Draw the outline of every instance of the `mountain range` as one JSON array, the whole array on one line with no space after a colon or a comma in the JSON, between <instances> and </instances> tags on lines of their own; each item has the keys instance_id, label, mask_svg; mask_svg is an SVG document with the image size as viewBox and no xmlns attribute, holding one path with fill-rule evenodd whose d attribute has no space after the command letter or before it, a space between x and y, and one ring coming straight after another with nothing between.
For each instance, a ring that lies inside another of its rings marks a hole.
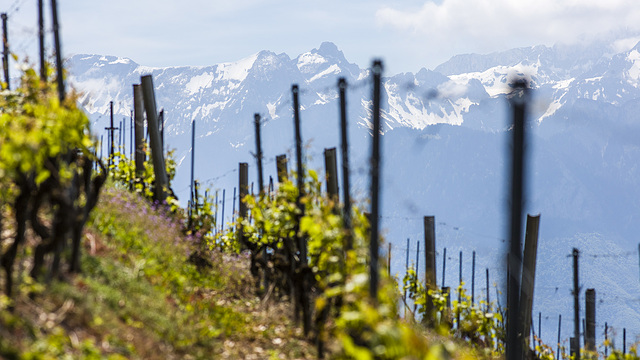
<instances>
[{"instance_id":1,"label":"mountain range","mask_svg":"<svg viewBox=\"0 0 640 360\"><path fill-rule=\"evenodd\" d=\"M403 277L406 258L406 238L411 240L411 262L415 262L416 242L422 238L422 215L436 215L438 279L453 287L460 277L458 260L462 254L462 279L470 289L472 251L477 252L475 288L482 300L486 291L484 269L489 269L491 284L504 284L508 201L508 170L511 132L510 85L515 79L525 78L531 88L526 131L527 174L526 211L541 216L534 313L542 312L542 329L534 328L547 344L556 344L558 314L563 314L562 339L568 339L572 330L571 259L567 257L574 246L581 250L581 286L597 290L597 339L603 341L604 322L618 330L618 343L623 326L631 334L640 334L640 280L638 276L638 234L640 227L640 122L636 119L640 105L640 44L622 49L606 41L578 45L535 46L488 54L459 54L432 70L422 69L416 73L385 74L383 90L382 183L382 218L385 238L392 243L392 272ZM179 168L172 186L184 204L189 192L192 120L196 122L195 176L213 191L225 189L226 221L230 220L238 162L250 163L250 179L256 179L253 113L261 113L266 178L275 177L275 155L284 154L294 161L291 84L300 85L302 133L308 167L323 173L322 149L340 146L337 77L346 77L353 194L360 205L367 207L368 161L371 133L371 71L349 62L335 44L327 42L295 58L265 50L235 62L199 67L184 66L161 68L144 67L127 58L98 55L75 55L68 60L70 83L83 94L79 100L92 119L96 135L106 137L109 115L109 101L113 101L117 121L124 121L126 132L122 137L129 145L132 84L139 84L141 75L152 74L159 108L165 108L166 148L174 149ZM448 254L445 268L442 261L445 246ZM490 298L495 301L495 289L491 286Z\"/></svg>"}]
</instances>

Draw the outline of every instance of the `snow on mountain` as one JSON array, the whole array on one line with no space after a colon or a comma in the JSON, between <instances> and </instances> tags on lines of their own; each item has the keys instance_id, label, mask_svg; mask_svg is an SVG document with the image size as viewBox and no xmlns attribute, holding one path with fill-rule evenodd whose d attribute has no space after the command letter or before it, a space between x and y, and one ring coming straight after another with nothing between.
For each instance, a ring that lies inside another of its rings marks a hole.
<instances>
[{"instance_id":1,"label":"snow on mountain","mask_svg":"<svg viewBox=\"0 0 640 360\"><path fill-rule=\"evenodd\" d=\"M640 334L640 286L630 253L637 259L635 238L640 230L640 140L640 45L620 47L618 42L521 48L485 55L458 55L434 69L386 76L383 89L383 226L393 246L392 272L403 273L405 240L410 237L413 244L422 237L422 215L435 215L439 271L445 246L451 255L464 250L464 279L469 286L471 249L478 253L478 269L490 268L493 281L502 282L506 231L507 181L510 119L508 101L512 79L525 77L533 89L530 110L527 212L542 214L539 247L540 282L535 291L534 312L543 311L543 339L554 345L558 313L567 314L563 334L570 334L570 259L566 258L574 245L593 257L583 257L583 285L598 290L598 332L606 321L618 329L626 326L630 333ZM70 59L70 83L85 94L79 99L93 120L95 133L105 135L110 101L114 101L116 121L124 121L127 133L132 104L132 84L139 83L141 75L152 74L159 108L165 108L167 148L175 148L179 168L172 186L183 202L188 196L191 121L196 121L196 177L214 190L226 189L226 207L230 210L239 162L249 162L250 178L255 179L253 114L261 113L266 178L275 177L274 156L286 153L292 161L293 135L291 84L299 84L303 140L309 168L323 169L322 149L339 146L337 78L345 77L349 85L347 97L354 197L366 206L368 160L371 126L371 72L349 62L333 43L325 43L294 58L264 50L239 61L202 67L149 68L125 58L96 55L76 55ZM457 278L457 258L448 257L447 279Z\"/></svg>"}]
</instances>

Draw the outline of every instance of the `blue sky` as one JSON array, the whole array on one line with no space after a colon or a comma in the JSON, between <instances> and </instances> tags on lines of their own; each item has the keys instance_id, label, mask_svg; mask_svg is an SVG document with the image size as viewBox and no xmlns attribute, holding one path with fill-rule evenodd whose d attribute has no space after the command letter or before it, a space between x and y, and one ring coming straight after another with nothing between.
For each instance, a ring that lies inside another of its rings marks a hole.
<instances>
[{"instance_id":1,"label":"blue sky","mask_svg":"<svg viewBox=\"0 0 640 360\"><path fill-rule=\"evenodd\" d=\"M61 19L63 54L90 53L128 57L141 64L151 66L205 65L238 60L261 50L284 52L293 57L317 47L324 41L334 42L345 54L348 60L365 68L373 57L383 57L388 74L418 70L423 67L433 68L458 53L487 53L516 47L542 44L569 43L605 36L629 37L640 33L640 9L635 0L406 0L402 1L354 0L349 1L227 0L58 0ZM35 60L36 28L36 0L0 0L0 11L10 11L10 41L13 49L22 59L26 55ZM45 0L47 28L51 27L49 1Z\"/></svg>"}]
</instances>

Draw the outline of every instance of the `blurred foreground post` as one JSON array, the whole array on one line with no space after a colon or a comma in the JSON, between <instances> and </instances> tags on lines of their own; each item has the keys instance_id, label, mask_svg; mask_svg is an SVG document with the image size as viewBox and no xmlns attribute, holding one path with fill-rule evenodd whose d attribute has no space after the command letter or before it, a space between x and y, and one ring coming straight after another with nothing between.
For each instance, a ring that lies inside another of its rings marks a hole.
<instances>
[{"instance_id":1,"label":"blurred foreground post","mask_svg":"<svg viewBox=\"0 0 640 360\"><path fill-rule=\"evenodd\" d=\"M379 229L378 224L379 211L380 167L380 112L381 90L381 81L383 68L381 60L375 60L372 65L373 83L373 138L371 162L371 186L370 190L371 206L371 213L370 264L370 297L374 304L377 304L377 299L379 276L378 272L379 246Z\"/></svg>"},{"instance_id":2,"label":"blurred foreground post","mask_svg":"<svg viewBox=\"0 0 640 360\"><path fill-rule=\"evenodd\" d=\"M507 316L507 331L506 356L507 360L518 360L523 358L523 348L524 338L520 307L520 284L522 256L521 240L524 174L525 115L528 96L527 84L523 79L514 82L510 101L513 112L512 144L513 148L511 175L511 221L509 241L509 251L506 259L509 271L508 283Z\"/></svg>"}]
</instances>

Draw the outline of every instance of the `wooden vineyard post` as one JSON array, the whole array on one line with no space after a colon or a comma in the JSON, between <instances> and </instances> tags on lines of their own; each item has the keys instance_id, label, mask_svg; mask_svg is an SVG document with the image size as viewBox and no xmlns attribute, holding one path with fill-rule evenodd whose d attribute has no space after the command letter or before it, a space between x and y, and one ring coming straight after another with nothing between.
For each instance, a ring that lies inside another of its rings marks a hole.
<instances>
[{"instance_id":1,"label":"wooden vineyard post","mask_svg":"<svg viewBox=\"0 0 640 360\"><path fill-rule=\"evenodd\" d=\"M247 211L247 205L243 201L245 196L248 195L248 163L239 163L239 186L238 184L239 194L238 198L239 210L238 217L243 220L246 219ZM246 241L242 225L243 224L239 223L237 231L239 232L238 237L242 246L246 249Z\"/></svg>"},{"instance_id":2,"label":"wooden vineyard post","mask_svg":"<svg viewBox=\"0 0 640 360\"><path fill-rule=\"evenodd\" d=\"M596 309L595 304L596 296L595 289L591 288L586 290L585 295L585 308L586 320L585 343L585 349L588 351L596 352Z\"/></svg>"},{"instance_id":3,"label":"wooden vineyard post","mask_svg":"<svg viewBox=\"0 0 640 360\"><path fill-rule=\"evenodd\" d=\"M342 77L338 79L338 83L340 103L340 117L341 139L341 153L343 182L343 210L344 228L346 229L347 233L345 244L345 249L348 250L352 249L351 226L351 211L349 161L348 146L348 142L346 102L346 92L347 84L345 78Z\"/></svg>"},{"instance_id":4,"label":"wooden vineyard post","mask_svg":"<svg viewBox=\"0 0 640 360\"><path fill-rule=\"evenodd\" d=\"M134 110L135 154L135 166L136 178L141 179L144 175L144 164L146 157L144 146L144 109L142 91L141 85L135 83L133 86Z\"/></svg>"},{"instance_id":5,"label":"wooden vineyard post","mask_svg":"<svg viewBox=\"0 0 640 360\"><path fill-rule=\"evenodd\" d=\"M574 355L573 359L577 359L576 354L579 354L580 352L579 339L580 338L570 337L570 353L573 357Z\"/></svg>"},{"instance_id":6,"label":"wooden vineyard post","mask_svg":"<svg viewBox=\"0 0 640 360\"><path fill-rule=\"evenodd\" d=\"M573 247L572 257L573 255L573 283L574 287L573 291L574 301L574 337L571 339L575 339L574 343L571 344L572 348L572 354L575 360L580 360L580 349L579 345L580 333L579 303L579 269L578 271L579 250Z\"/></svg>"},{"instance_id":7,"label":"wooden vineyard post","mask_svg":"<svg viewBox=\"0 0 640 360\"><path fill-rule=\"evenodd\" d=\"M372 116L373 130L371 163L371 186L370 190L371 208L371 217L370 262L370 288L369 286L371 300L377 305L378 284L379 280L378 269L379 247L379 223L378 219L380 212L379 205L380 173L381 164L380 153L380 134L381 130L380 121L381 84L383 67L381 60L375 60L372 65L373 83L373 112Z\"/></svg>"},{"instance_id":8,"label":"wooden vineyard post","mask_svg":"<svg viewBox=\"0 0 640 360\"><path fill-rule=\"evenodd\" d=\"M523 334L527 335L530 333L532 318L532 308L534 295L537 249L540 215L533 216L529 215L527 217L524 254L521 285L520 298L521 312L520 317L524 323L523 326ZM525 342L529 339L528 335L524 337Z\"/></svg>"},{"instance_id":9,"label":"wooden vineyard post","mask_svg":"<svg viewBox=\"0 0 640 360\"><path fill-rule=\"evenodd\" d=\"M155 177L154 198L160 202L164 202L166 198L166 189L169 185L165 165L164 157L161 146L160 135L158 126L155 93L151 75L146 75L141 77L141 82L143 95L147 117L151 147L151 152L154 168Z\"/></svg>"},{"instance_id":10,"label":"wooden vineyard post","mask_svg":"<svg viewBox=\"0 0 640 360\"><path fill-rule=\"evenodd\" d=\"M423 220L424 232L425 254L425 290L436 290L437 288L436 274L435 237L435 216L424 216ZM431 327L435 326L435 314L434 312L435 308L431 296L427 296L426 310L426 314L423 318L423 324Z\"/></svg>"},{"instance_id":11,"label":"wooden vineyard post","mask_svg":"<svg viewBox=\"0 0 640 360\"><path fill-rule=\"evenodd\" d=\"M278 182L282 183L288 180L287 158L286 154L276 155L277 178Z\"/></svg>"},{"instance_id":12,"label":"wooden vineyard post","mask_svg":"<svg viewBox=\"0 0 640 360\"><path fill-rule=\"evenodd\" d=\"M510 270L510 275L507 280L509 288L507 306L507 327L506 360L518 360L523 358L523 351L524 335L522 326L519 296L520 292L520 281L522 252L521 247L521 237L524 177L524 157L525 123L527 95L527 85L524 80L514 82L512 96L510 101L513 109L513 127L512 131L513 137L513 152L511 172L511 221L509 243L509 250L506 260Z\"/></svg>"},{"instance_id":13,"label":"wooden vineyard post","mask_svg":"<svg viewBox=\"0 0 640 360\"><path fill-rule=\"evenodd\" d=\"M440 287L444 288L445 286L445 280L446 266L447 254L447 250L446 246L443 250L443 259L442 278L442 286Z\"/></svg>"},{"instance_id":14,"label":"wooden vineyard post","mask_svg":"<svg viewBox=\"0 0 640 360\"><path fill-rule=\"evenodd\" d=\"M327 191L329 198L337 204L339 200L339 193L338 184L337 169L336 148L330 148L324 150L325 167L326 175L326 183Z\"/></svg>"},{"instance_id":15,"label":"wooden vineyard post","mask_svg":"<svg viewBox=\"0 0 640 360\"><path fill-rule=\"evenodd\" d=\"M443 287L442 289L442 293L443 295L446 299L446 303L445 310L442 315L441 318L441 324L445 325L447 329L451 329L452 327L451 301L451 294L450 287Z\"/></svg>"}]
</instances>

